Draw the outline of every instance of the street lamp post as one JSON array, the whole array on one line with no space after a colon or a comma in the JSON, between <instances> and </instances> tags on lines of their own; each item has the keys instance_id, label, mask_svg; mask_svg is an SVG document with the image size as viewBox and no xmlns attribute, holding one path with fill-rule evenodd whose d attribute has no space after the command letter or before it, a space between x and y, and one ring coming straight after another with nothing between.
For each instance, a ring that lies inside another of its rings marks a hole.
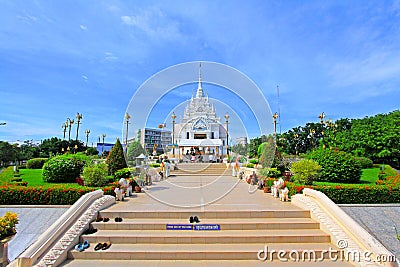
<instances>
[{"instance_id":1,"label":"street lamp post","mask_svg":"<svg viewBox=\"0 0 400 267\"><path fill-rule=\"evenodd\" d=\"M277 122L278 114L276 111L273 115L273 119L274 129L274 133L276 136L276 128Z\"/></svg>"},{"instance_id":2,"label":"street lamp post","mask_svg":"<svg viewBox=\"0 0 400 267\"><path fill-rule=\"evenodd\" d=\"M315 130L314 129L310 129L311 144L312 148L314 147L314 140Z\"/></svg>"},{"instance_id":3,"label":"street lamp post","mask_svg":"<svg viewBox=\"0 0 400 267\"><path fill-rule=\"evenodd\" d=\"M63 134L63 138L65 141L66 130L68 126L68 122L62 124Z\"/></svg>"},{"instance_id":4,"label":"street lamp post","mask_svg":"<svg viewBox=\"0 0 400 267\"><path fill-rule=\"evenodd\" d=\"M69 118L68 117L66 122L68 127L69 127L69 132L68 139L70 142L70 137L72 124L74 124L74 120L72 118L72 120Z\"/></svg>"},{"instance_id":5,"label":"street lamp post","mask_svg":"<svg viewBox=\"0 0 400 267\"><path fill-rule=\"evenodd\" d=\"M76 141L78 141L79 128L80 122L83 117L81 113L80 115L79 111L76 116L77 120L77 128L76 137Z\"/></svg>"},{"instance_id":6,"label":"street lamp post","mask_svg":"<svg viewBox=\"0 0 400 267\"><path fill-rule=\"evenodd\" d=\"M172 120L172 137L173 153L173 158L175 158L175 124L176 114L175 116L174 111L171 116Z\"/></svg>"},{"instance_id":7,"label":"street lamp post","mask_svg":"<svg viewBox=\"0 0 400 267\"><path fill-rule=\"evenodd\" d=\"M296 132L294 135L295 143L296 141L295 148L296 158L298 155L298 135Z\"/></svg>"},{"instance_id":8,"label":"street lamp post","mask_svg":"<svg viewBox=\"0 0 400 267\"><path fill-rule=\"evenodd\" d=\"M88 129L85 130L86 138L86 149L88 146L88 140L90 132L90 130Z\"/></svg>"},{"instance_id":9,"label":"street lamp post","mask_svg":"<svg viewBox=\"0 0 400 267\"><path fill-rule=\"evenodd\" d=\"M130 124L129 120L131 117L127 112L125 115L126 130L125 137L125 154L127 157L128 141L128 132L129 122Z\"/></svg>"},{"instance_id":10,"label":"street lamp post","mask_svg":"<svg viewBox=\"0 0 400 267\"><path fill-rule=\"evenodd\" d=\"M229 148L228 144L229 136L228 128L229 120L229 115L227 111L225 115L226 116L224 116L226 120L225 122L226 124L226 144L227 156L229 162Z\"/></svg>"},{"instance_id":11,"label":"street lamp post","mask_svg":"<svg viewBox=\"0 0 400 267\"><path fill-rule=\"evenodd\" d=\"M104 139L105 141L106 134L102 134L102 157L104 154Z\"/></svg>"},{"instance_id":12,"label":"street lamp post","mask_svg":"<svg viewBox=\"0 0 400 267\"><path fill-rule=\"evenodd\" d=\"M323 122L324 124L324 119L326 116L324 112L322 112L318 117L320 120L321 125Z\"/></svg>"}]
</instances>

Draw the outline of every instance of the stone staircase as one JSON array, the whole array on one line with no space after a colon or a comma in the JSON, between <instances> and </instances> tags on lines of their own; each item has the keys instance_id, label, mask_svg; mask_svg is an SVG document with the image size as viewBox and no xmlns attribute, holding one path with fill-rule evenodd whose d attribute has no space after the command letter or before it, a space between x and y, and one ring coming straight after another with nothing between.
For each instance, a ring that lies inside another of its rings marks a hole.
<instances>
[{"instance_id":1,"label":"stone staircase","mask_svg":"<svg viewBox=\"0 0 400 267\"><path fill-rule=\"evenodd\" d=\"M221 175L226 175L230 174L231 170L227 168L225 163L181 163L177 165L178 169L179 170L175 170L171 171L171 174L174 175L197 176L208 176L212 175L216 176Z\"/></svg>"},{"instance_id":2,"label":"stone staircase","mask_svg":"<svg viewBox=\"0 0 400 267\"><path fill-rule=\"evenodd\" d=\"M283 264L277 258L277 253L272 254L272 263L269 254L266 263L257 259L257 252L268 247L268 251L286 251L286 259L292 250L297 250L301 256L302 251L309 250L315 251L315 257L326 259L314 266L353 266L347 263L329 261L328 254L321 251L331 248L335 249L334 245L330 243L330 236L321 230L319 224L310 218L309 210L268 210L252 211L248 210L208 211L121 211L104 210L100 212L99 216L111 218L109 222L91 222L98 231L94 234L81 236L81 241L86 240L90 242L90 247L83 252L71 251L67 254L69 259L63 266L114 266L175 266L179 263L183 266L198 266L195 264L204 264L199 266L263 266L267 264ZM213 231L177 230L166 230L166 224L189 224L189 216L198 216L201 224L220 224L220 230ZM93 251L96 243L109 241L113 244L106 250ZM115 217L123 217L123 222L114 222ZM313 266L314 262L306 260L307 266ZM300 261L298 266L304 266L304 262Z\"/></svg>"}]
</instances>

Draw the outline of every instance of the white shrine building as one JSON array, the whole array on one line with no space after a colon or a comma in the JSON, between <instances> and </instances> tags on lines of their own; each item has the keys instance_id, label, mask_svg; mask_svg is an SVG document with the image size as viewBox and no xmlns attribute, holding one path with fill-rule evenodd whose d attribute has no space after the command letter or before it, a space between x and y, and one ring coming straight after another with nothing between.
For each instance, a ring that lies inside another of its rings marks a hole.
<instances>
[{"instance_id":1,"label":"white shrine building","mask_svg":"<svg viewBox=\"0 0 400 267\"><path fill-rule=\"evenodd\" d=\"M179 155L181 159L187 160L194 154L196 154L196 161L216 161L221 158L226 156L227 152L227 145L229 145L226 127L228 117L224 119L224 124L221 123L221 119L217 117L214 105L210 103L208 95L204 93L202 86L201 75L201 70L200 68L198 86L196 93L187 104L183 116L173 129L174 134L174 143L177 144L179 151L175 151L175 155Z\"/></svg>"}]
</instances>

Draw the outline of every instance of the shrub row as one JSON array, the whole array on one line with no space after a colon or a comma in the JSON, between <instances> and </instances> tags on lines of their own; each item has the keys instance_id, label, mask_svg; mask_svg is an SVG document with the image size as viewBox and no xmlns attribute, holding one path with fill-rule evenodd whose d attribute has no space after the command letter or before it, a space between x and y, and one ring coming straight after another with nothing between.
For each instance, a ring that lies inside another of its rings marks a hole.
<instances>
[{"instance_id":1,"label":"shrub row","mask_svg":"<svg viewBox=\"0 0 400 267\"><path fill-rule=\"evenodd\" d=\"M371 159L364 157L356 157L355 160L360 164L362 169L371 168L373 167L373 161Z\"/></svg>"},{"instance_id":2,"label":"shrub row","mask_svg":"<svg viewBox=\"0 0 400 267\"><path fill-rule=\"evenodd\" d=\"M358 185L327 186L310 186L300 185L288 182L286 184L289 190L289 195L293 195L301 192L305 187L314 189L322 192L330 198L334 202L337 204L363 204L386 203L400 203L400 185L371 185L373 186L365 185L366 186Z\"/></svg>"},{"instance_id":3,"label":"shrub row","mask_svg":"<svg viewBox=\"0 0 400 267\"><path fill-rule=\"evenodd\" d=\"M44 164L47 162L48 158L34 158L27 161L26 168L31 169L42 169Z\"/></svg>"},{"instance_id":4,"label":"shrub row","mask_svg":"<svg viewBox=\"0 0 400 267\"><path fill-rule=\"evenodd\" d=\"M75 203L81 196L87 193L95 190L95 188L84 188L80 189L76 188L70 188L56 187L48 188L36 187L4 186L0 186L0 205L71 205ZM114 195L114 188L110 186L103 188L104 193L108 195Z\"/></svg>"},{"instance_id":5,"label":"shrub row","mask_svg":"<svg viewBox=\"0 0 400 267\"><path fill-rule=\"evenodd\" d=\"M380 180L376 181L376 184L379 185L392 185L392 186L396 185L400 185L400 174L396 174L398 175L386 177L386 179L384 180Z\"/></svg>"},{"instance_id":6,"label":"shrub row","mask_svg":"<svg viewBox=\"0 0 400 267\"><path fill-rule=\"evenodd\" d=\"M381 169L378 175L379 180L384 180L388 178L389 177L396 176L398 172L389 165L384 165L384 167L382 171L382 166L380 166Z\"/></svg>"}]
</instances>

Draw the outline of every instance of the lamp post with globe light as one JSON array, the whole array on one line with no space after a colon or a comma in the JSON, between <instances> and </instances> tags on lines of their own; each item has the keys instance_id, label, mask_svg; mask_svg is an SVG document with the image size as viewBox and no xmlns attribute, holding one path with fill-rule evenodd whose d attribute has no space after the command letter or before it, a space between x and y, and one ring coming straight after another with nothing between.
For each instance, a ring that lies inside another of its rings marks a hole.
<instances>
[{"instance_id":1,"label":"lamp post with globe light","mask_svg":"<svg viewBox=\"0 0 400 267\"><path fill-rule=\"evenodd\" d=\"M74 123L74 122L73 118L72 120L69 118L67 118L66 125L67 123L67 127L69 127L68 141L72 140L71 139L70 136L71 132L71 128Z\"/></svg>"},{"instance_id":2,"label":"lamp post with globe light","mask_svg":"<svg viewBox=\"0 0 400 267\"><path fill-rule=\"evenodd\" d=\"M62 124L63 134L63 140L65 140L66 132L67 126L68 128L68 123L67 122Z\"/></svg>"},{"instance_id":3,"label":"lamp post with globe light","mask_svg":"<svg viewBox=\"0 0 400 267\"><path fill-rule=\"evenodd\" d=\"M104 156L104 143L106 135L107 134L102 134L102 156Z\"/></svg>"},{"instance_id":4,"label":"lamp post with globe light","mask_svg":"<svg viewBox=\"0 0 400 267\"><path fill-rule=\"evenodd\" d=\"M275 112L272 117L273 117L274 131L275 136L276 134L276 128L277 122L278 114L279 113Z\"/></svg>"},{"instance_id":5,"label":"lamp post with globe light","mask_svg":"<svg viewBox=\"0 0 400 267\"><path fill-rule=\"evenodd\" d=\"M86 139L86 149L88 146L88 140L90 132L90 129L86 129L85 131Z\"/></svg>"},{"instance_id":6,"label":"lamp post with globe light","mask_svg":"<svg viewBox=\"0 0 400 267\"><path fill-rule=\"evenodd\" d=\"M130 123L129 121L131 117L127 112L125 115L125 118L126 129L125 138L125 155L127 155L128 145L128 131L129 123Z\"/></svg>"},{"instance_id":7,"label":"lamp post with globe light","mask_svg":"<svg viewBox=\"0 0 400 267\"><path fill-rule=\"evenodd\" d=\"M226 126L226 151L228 160L229 162L229 146L228 142L229 138L229 133L228 129L229 119L230 117L227 111L225 115L225 117L224 115L226 122L225 120Z\"/></svg>"},{"instance_id":8,"label":"lamp post with globe light","mask_svg":"<svg viewBox=\"0 0 400 267\"><path fill-rule=\"evenodd\" d=\"M76 116L77 120L77 128L76 137L76 141L78 141L79 130L80 122L83 117L81 113L80 115L79 111Z\"/></svg>"},{"instance_id":9,"label":"lamp post with globe light","mask_svg":"<svg viewBox=\"0 0 400 267\"><path fill-rule=\"evenodd\" d=\"M174 111L171 116L172 120L172 137L173 153L173 158L175 158L175 124L176 114L175 116Z\"/></svg>"}]
</instances>

